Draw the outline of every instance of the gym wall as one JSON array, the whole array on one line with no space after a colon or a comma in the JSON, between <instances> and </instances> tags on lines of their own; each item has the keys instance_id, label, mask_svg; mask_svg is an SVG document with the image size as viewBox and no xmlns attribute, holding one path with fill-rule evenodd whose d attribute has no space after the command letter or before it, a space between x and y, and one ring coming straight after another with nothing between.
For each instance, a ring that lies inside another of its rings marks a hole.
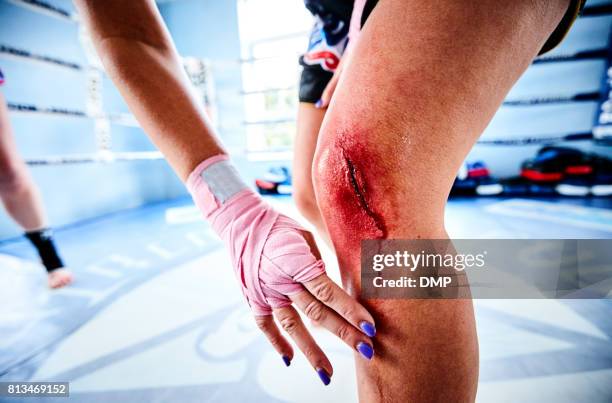
<instances>
[{"instance_id":1,"label":"gym wall","mask_svg":"<svg viewBox=\"0 0 612 403\"><path fill-rule=\"evenodd\" d=\"M591 132L599 111L597 102L571 102L573 103L523 106L503 106L497 113L483 135L482 140L503 138L508 139L530 137L543 137L574 133ZM517 83L508 96L508 100L539 98L599 91L603 88L606 71L606 60L596 59L532 65ZM612 15L581 17L575 23L565 40L556 48L546 55L573 54L580 51L609 47L610 30ZM498 146L477 144L466 160L471 161L481 160L485 162L495 177L506 177L518 175L521 161L533 156L542 145ZM575 141L559 144L597 153L608 157L612 156L612 148L608 146L595 146L592 141ZM585 7L590 7L602 4L609 4L609 0L588 0Z\"/></svg>"},{"instance_id":2,"label":"gym wall","mask_svg":"<svg viewBox=\"0 0 612 403\"><path fill-rule=\"evenodd\" d=\"M63 226L140 205L187 195L182 185L164 160L105 163L67 164L34 166L29 169L41 191L52 226ZM203 58L231 60L235 68L224 66L214 71L220 120L218 126L224 141L230 151L243 150L244 138L242 131L242 101L238 95L241 88L239 59L240 52L235 1L194 1L160 2L160 10L182 55ZM7 81L1 90L9 103L77 110L84 110L87 97L87 80L84 73L46 64L11 58L0 54L0 65ZM16 5L7 0L0 0L0 44L84 65L89 64L79 40L78 24L40 14ZM11 120L19 151L24 159L60 155L96 153L96 144L93 119L23 113L11 113ZM156 150L140 128L111 124L111 152ZM108 113L127 113L128 109L109 79L105 77L103 88L104 111ZM0 214L0 240L17 236L21 233L5 214ZM54 0L48 3L73 13L74 8L70 0ZM231 97L223 97L224 93L236 94Z\"/></svg>"}]
</instances>

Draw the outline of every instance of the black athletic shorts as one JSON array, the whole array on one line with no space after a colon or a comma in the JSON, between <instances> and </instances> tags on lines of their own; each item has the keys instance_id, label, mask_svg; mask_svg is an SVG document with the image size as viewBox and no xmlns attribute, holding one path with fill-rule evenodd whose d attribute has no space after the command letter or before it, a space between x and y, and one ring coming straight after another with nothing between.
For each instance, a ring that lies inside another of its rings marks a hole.
<instances>
[{"instance_id":1,"label":"black athletic shorts","mask_svg":"<svg viewBox=\"0 0 612 403\"><path fill-rule=\"evenodd\" d=\"M300 58L299 62L303 67L299 89L299 98L300 102L316 103L320 98L326 86L332 77L347 46L349 29L354 0L304 0L306 8L314 15L314 25L311 33L307 51ZM572 0L568 9L558 26L548 39L540 52L542 54L554 48L562 41L583 8L586 0ZM364 8L361 21L362 27L379 0L368 0Z\"/></svg>"},{"instance_id":2,"label":"black athletic shorts","mask_svg":"<svg viewBox=\"0 0 612 403\"><path fill-rule=\"evenodd\" d=\"M349 29L354 0L304 0L305 5L314 17L314 25L311 32L307 51L301 56L299 62L303 67L300 81L299 94L300 102L316 103L320 98L324 89L332 77L348 44ZM362 25L377 2L377 0L368 0L363 12Z\"/></svg>"},{"instance_id":3,"label":"black athletic shorts","mask_svg":"<svg viewBox=\"0 0 612 403\"><path fill-rule=\"evenodd\" d=\"M571 0L570 5L568 9L557 27L550 36L539 53L540 55L549 51L561 43L584 7L586 0Z\"/></svg>"}]
</instances>

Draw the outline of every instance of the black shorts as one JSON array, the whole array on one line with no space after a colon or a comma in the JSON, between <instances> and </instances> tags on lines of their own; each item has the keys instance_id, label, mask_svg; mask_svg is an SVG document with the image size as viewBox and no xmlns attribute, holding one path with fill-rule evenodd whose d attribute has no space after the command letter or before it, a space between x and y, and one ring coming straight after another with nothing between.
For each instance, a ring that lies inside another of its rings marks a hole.
<instances>
[{"instance_id":1,"label":"black shorts","mask_svg":"<svg viewBox=\"0 0 612 403\"><path fill-rule=\"evenodd\" d=\"M299 98L300 102L316 103L320 98L326 86L332 77L348 44L348 36L354 0L304 0L305 6L312 14L314 18L314 25L311 32L307 51L300 58L299 62L303 67L299 89ZM373 7L378 0L368 0L364 9L362 20L362 26Z\"/></svg>"},{"instance_id":2,"label":"black shorts","mask_svg":"<svg viewBox=\"0 0 612 403\"><path fill-rule=\"evenodd\" d=\"M1 69L0 70L0 85L4 84L5 80L4 76Z\"/></svg>"},{"instance_id":3,"label":"black shorts","mask_svg":"<svg viewBox=\"0 0 612 403\"><path fill-rule=\"evenodd\" d=\"M348 35L354 0L304 0L306 8L313 14L315 22L310 37L308 48L305 54L300 57L300 63L303 67L299 89L299 98L300 102L316 103L320 98L326 86L331 79L348 44ZM540 54L547 52L555 47L562 41L583 8L586 0L571 0L570 5L562 20L541 49ZM367 0L363 12L361 22L362 27L379 0Z\"/></svg>"},{"instance_id":4,"label":"black shorts","mask_svg":"<svg viewBox=\"0 0 612 403\"><path fill-rule=\"evenodd\" d=\"M565 37L584 7L586 0L571 0L568 9L560 22L548 39L539 53L541 55L551 50L559 44Z\"/></svg>"}]
</instances>

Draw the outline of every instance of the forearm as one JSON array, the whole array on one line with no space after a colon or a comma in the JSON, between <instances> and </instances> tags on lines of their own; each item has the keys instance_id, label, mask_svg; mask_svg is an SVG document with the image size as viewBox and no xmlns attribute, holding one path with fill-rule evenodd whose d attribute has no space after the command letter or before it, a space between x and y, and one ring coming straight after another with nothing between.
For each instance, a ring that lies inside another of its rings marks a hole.
<instances>
[{"instance_id":1,"label":"forearm","mask_svg":"<svg viewBox=\"0 0 612 403\"><path fill-rule=\"evenodd\" d=\"M193 95L190 85L181 65L179 57L153 2L142 0L128 2L113 0L75 0L82 17L90 30L94 44L106 70L146 133L160 150L183 181L200 162L214 155L225 153L219 141L213 133L201 104Z\"/></svg>"}]
</instances>

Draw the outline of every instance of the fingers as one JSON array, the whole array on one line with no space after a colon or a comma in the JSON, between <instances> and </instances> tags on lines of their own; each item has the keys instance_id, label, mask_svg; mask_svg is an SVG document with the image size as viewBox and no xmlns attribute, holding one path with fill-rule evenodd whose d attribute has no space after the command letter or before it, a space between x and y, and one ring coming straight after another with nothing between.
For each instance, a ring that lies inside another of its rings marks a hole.
<instances>
[{"instance_id":1,"label":"fingers","mask_svg":"<svg viewBox=\"0 0 612 403\"><path fill-rule=\"evenodd\" d=\"M334 310L342 317L354 326L370 337L374 337L376 333L375 325L373 318L370 314L364 307L329 278L324 274L302 284L317 299ZM321 255L316 244L314 237L309 231L302 231L302 235L308 244L312 253L317 259L321 259Z\"/></svg>"},{"instance_id":2,"label":"fingers","mask_svg":"<svg viewBox=\"0 0 612 403\"><path fill-rule=\"evenodd\" d=\"M334 74L325 88L323 92L319 101L314 105L318 108L327 108L336 89L340 74L338 69Z\"/></svg>"},{"instance_id":3,"label":"fingers","mask_svg":"<svg viewBox=\"0 0 612 403\"><path fill-rule=\"evenodd\" d=\"M326 275L323 274L313 279L303 283L303 286L319 301L333 310L342 318L356 328L361 330L365 334L370 337L374 337L376 333L374 319L370 314L359 302L349 295Z\"/></svg>"},{"instance_id":4,"label":"fingers","mask_svg":"<svg viewBox=\"0 0 612 403\"><path fill-rule=\"evenodd\" d=\"M318 108L327 108L329 105L338 83L343 69L343 61L341 60L339 64L332 77L326 86L319 100L315 105Z\"/></svg>"},{"instance_id":5,"label":"fingers","mask_svg":"<svg viewBox=\"0 0 612 403\"><path fill-rule=\"evenodd\" d=\"M289 343L279 330L271 315L264 316L255 316L255 320L258 327L265 335L274 348L281 356L286 366L289 366L294 354L293 349Z\"/></svg>"},{"instance_id":6,"label":"fingers","mask_svg":"<svg viewBox=\"0 0 612 403\"><path fill-rule=\"evenodd\" d=\"M304 312L307 317L321 325L337 336L353 349L358 352L365 358L369 360L373 357L374 353L371 340L354 326L329 307L318 300L308 291L301 292L290 296L290 297L300 310Z\"/></svg>"},{"instance_id":7,"label":"fingers","mask_svg":"<svg viewBox=\"0 0 612 403\"><path fill-rule=\"evenodd\" d=\"M291 337L313 367L317 372L322 382L326 385L330 383L332 373L333 369L329 360L317 344L310 334L302 321L298 312L291 306L280 308L275 308L273 312L275 317L278 321L283 329Z\"/></svg>"}]
</instances>

